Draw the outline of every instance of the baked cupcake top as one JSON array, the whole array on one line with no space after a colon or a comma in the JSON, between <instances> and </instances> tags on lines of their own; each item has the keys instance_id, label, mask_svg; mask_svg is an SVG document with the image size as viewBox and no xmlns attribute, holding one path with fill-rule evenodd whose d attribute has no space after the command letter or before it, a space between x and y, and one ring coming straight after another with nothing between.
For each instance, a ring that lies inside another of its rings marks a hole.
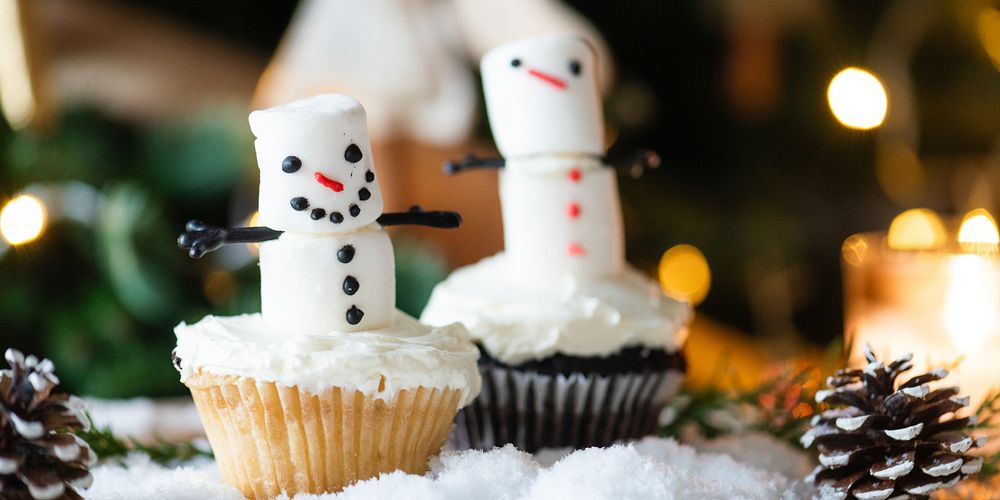
<instances>
[{"instance_id":1,"label":"baked cupcake top","mask_svg":"<svg viewBox=\"0 0 1000 500\"><path fill-rule=\"evenodd\" d=\"M199 371L220 375L240 376L319 393L333 386L354 390L385 400L392 400L400 390L419 387L462 390L465 405L479 393L480 378L475 363L479 355L462 326L456 324L438 327L424 325L397 309L390 325L382 329L360 332L296 333L265 323L259 313L230 317L208 316L192 325L182 323L175 328L177 339L175 360L183 382Z\"/></svg>"},{"instance_id":2,"label":"baked cupcake top","mask_svg":"<svg viewBox=\"0 0 1000 500\"><path fill-rule=\"evenodd\" d=\"M585 357L610 355L625 347L644 346L674 352L681 347L686 336L686 324L692 314L688 305L662 295L657 285L631 267L612 276L565 275L561 277L536 281L524 280L510 270L510 263L503 252L477 263L457 270L446 280L437 286L420 320L433 326L459 321L465 325L472 337L494 357L510 365L541 359L557 353Z\"/></svg>"}]
</instances>

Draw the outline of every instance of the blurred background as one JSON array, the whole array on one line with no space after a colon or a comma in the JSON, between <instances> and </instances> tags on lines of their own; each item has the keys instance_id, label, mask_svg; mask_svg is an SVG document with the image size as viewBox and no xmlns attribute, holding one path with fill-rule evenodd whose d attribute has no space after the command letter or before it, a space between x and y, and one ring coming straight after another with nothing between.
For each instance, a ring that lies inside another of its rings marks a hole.
<instances>
[{"instance_id":1,"label":"blurred background","mask_svg":"<svg viewBox=\"0 0 1000 500\"><path fill-rule=\"evenodd\" d=\"M808 356L841 339L844 332L840 246L853 233L887 228L895 216L910 208L927 207L949 220L976 208L1000 210L994 191L1000 184L1000 2L981 0L715 0L711 1L395 0L218 1L214 0L0 0L0 249L0 344L53 358L67 390L98 397L161 396L185 393L169 361L175 324L209 315L259 311L259 282L253 246L233 247L193 262L173 242L188 218L230 225L253 224L258 174L246 117L249 110L329 90L356 95L367 108L388 211L414 204L462 211L467 224L458 231L392 230L397 252L400 308L418 315L432 287L454 267L494 254L502 245L495 172L472 172L449 178L440 173L442 161L471 152L495 155L484 115L476 62L483 52L504 41L547 32L577 32L593 40L606 61L602 70L612 156L648 147L659 151L664 164L640 177L620 177L630 262L660 279L665 292L699 303L688 351L696 381L727 348L752 368L777 357Z\"/></svg>"}]
</instances>

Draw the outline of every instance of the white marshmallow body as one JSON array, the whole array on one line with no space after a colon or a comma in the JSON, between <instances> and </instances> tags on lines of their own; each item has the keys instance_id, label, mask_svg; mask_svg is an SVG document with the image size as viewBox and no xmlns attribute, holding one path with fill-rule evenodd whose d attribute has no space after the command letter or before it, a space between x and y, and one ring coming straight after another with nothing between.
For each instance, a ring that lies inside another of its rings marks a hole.
<instances>
[{"instance_id":1,"label":"white marshmallow body","mask_svg":"<svg viewBox=\"0 0 1000 500\"><path fill-rule=\"evenodd\" d=\"M364 108L352 97L334 94L325 94L284 105L250 113L250 126L256 138L255 145L260 173L259 211L261 224L277 230L318 234L345 232L373 223L383 210L383 199L377 182L365 179L368 172L375 173ZM296 172L288 173L281 168L288 157L296 157L302 165ZM341 184L343 188L339 193L318 182L316 174ZM361 152L361 160L353 163L344 156L352 144ZM309 203L299 211L292 207L292 199L303 198ZM338 224L331 220L332 214L339 214L344 219ZM367 201L359 193L363 188L368 191ZM351 216L351 205L356 206L358 215Z\"/></svg>"},{"instance_id":2,"label":"white marshmallow body","mask_svg":"<svg viewBox=\"0 0 1000 500\"><path fill-rule=\"evenodd\" d=\"M601 156L605 153L603 116L596 74L596 57L593 49L583 38L567 35L525 39L497 47L486 54L480 62L486 105L493 137L500 152L506 159L545 154L581 154ZM578 74L574 74L573 67L579 68Z\"/></svg>"},{"instance_id":3,"label":"white marshmallow body","mask_svg":"<svg viewBox=\"0 0 1000 500\"><path fill-rule=\"evenodd\" d=\"M519 274L524 281L545 280L562 275L609 276L620 273L625 267L622 221L615 172L592 159L568 158L536 158L531 160L508 160L506 167L500 174L500 193L504 230L505 251L511 272Z\"/></svg>"},{"instance_id":4,"label":"white marshmallow body","mask_svg":"<svg viewBox=\"0 0 1000 500\"><path fill-rule=\"evenodd\" d=\"M383 202L372 162L364 109L356 99L343 95L327 94L252 113L250 117L261 175L259 205L261 225L284 232L279 239L260 244L262 315L265 322L294 330L318 333L372 330L390 325L395 305L394 261L391 241L375 221L383 213ZM291 173L282 168L290 156L296 158L300 166ZM304 198L308 206L292 203L296 198ZM331 188L334 183L344 186L339 191ZM352 249L350 258L346 258L345 247Z\"/></svg>"},{"instance_id":5,"label":"white marshmallow body","mask_svg":"<svg viewBox=\"0 0 1000 500\"><path fill-rule=\"evenodd\" d=\"M388 236L377 224L348 233L325 235L313 235L298 233L285 233L278 240L262 243L260 247L262 314L264 321L270 324L285 326L300 331L319 333L371 330L389 325L395 308L395 285L393 248ZM358 324L350 324L347 320L348 312L352 307L363 313ZM347 262L341 262L337 254L347 246L353 247L353 257ZM356 280L357 291L350 295L345 292L345 281L350 278Z\"/></svg>"}]
</instances>

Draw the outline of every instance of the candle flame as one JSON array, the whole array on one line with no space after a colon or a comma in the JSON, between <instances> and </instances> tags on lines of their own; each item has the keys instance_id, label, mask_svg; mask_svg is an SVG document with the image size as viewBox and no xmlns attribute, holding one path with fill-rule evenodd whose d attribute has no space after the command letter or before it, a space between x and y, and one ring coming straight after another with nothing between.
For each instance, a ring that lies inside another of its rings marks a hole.
<instances>
[{"instance_id":1,"label":"candle flame","mask_svg":"<svg viewBox=\"0 0 1000 500\"><path fill-rule=\"evenodd\" d=\"M997 223L990 213L984 209L977 209L970 212L964 217L959 230L958 239L961 249L966 252L973 253L995 253L1000 245L1000 232L998 232Z\"/></svg>"},{"instance_id":2,"label":"candle flame","mask_svg":"<svg viewBox=\"0 0 1000 500\"><path fill-rule=\"evenodd\" d=\"M890 248L898 250L932 250L942 248L946 240L946 231L940 217L933 210L919 208L905 211L897 216L892 222L889 229L887 241Z\"/></svg>"}]
</instances>

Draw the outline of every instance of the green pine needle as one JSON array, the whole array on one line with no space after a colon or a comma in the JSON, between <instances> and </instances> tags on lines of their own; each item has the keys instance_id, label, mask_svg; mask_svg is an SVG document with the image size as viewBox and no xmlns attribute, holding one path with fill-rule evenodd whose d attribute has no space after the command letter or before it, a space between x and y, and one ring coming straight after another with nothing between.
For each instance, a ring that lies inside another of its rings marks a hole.
<instances>
[{"instance_id":1,"label":"green pine needle","mask_svg":"<svg viewBox=\"0 0 1000 500\"><path fill-rule=\"evenodd\" d=\"M153 444L143 444L133 438L120 438L114 435L109 427L100 427L93 426L88 430L79 430L75 434L88 443L92 449L102 461L121 460L127 455L134 452L142 453L149 456L152 461L162 465L175 464L189 461L199 457L213 458L213 454L196 446L191 442L172 443L158 437Z\"/></svg>"}]
</instances>

